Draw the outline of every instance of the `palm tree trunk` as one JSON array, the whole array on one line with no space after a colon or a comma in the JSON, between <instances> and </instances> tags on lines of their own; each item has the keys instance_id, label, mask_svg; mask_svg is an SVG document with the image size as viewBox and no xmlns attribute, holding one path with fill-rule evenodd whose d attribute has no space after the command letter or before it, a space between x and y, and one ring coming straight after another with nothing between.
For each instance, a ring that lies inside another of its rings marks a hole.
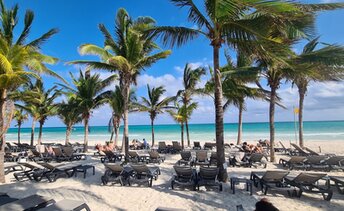
<instances>
[{"instance_id":1,"label":"palm tree trunk","mask_svg":"<svg viewBox=\"0 0 344 211\"><path fill-rule=\"evenodd\" d=\"M242 116L243 110L243 106L240 102L239 107L239 112L238 127L238 134L237 141L237 145L241 144L242 128Z\"/></svg>"},{"instance_id":2,"label":"palm tree trunk","mask_svg":"<svg viewBox=\"0 0 344 211\"><path fill-rule=\"evenodd\" d=\"M110 137L109 142L113 142L113 138L115 131L115 129L112 129Z\"/></svg>"},{"instance_id":3,"label":"palm tree trunk","mask_svg":"<svg viewBox=\"0 0 344 211\"><path fill-rule=\"evenodd\" d=\"M6 90L1 90L0 96L1 94L0 103L0 134L1 132L0 141L0 179L0 183L5 183L4 164L5 146L4 129L4 112L3 114L6 97Z\"/></svg>"},{"instance_id":4,"label":"palm tree trunk","mask_svg":"<svg viewBox=\"0 0 344 211\"><path fill-rule=\"evenodd\" d=\"M34 137L35 129L36 119L34 118L32 119L31 134L30 145L33 146L34 144Z\"/></svg>"},{"instance_id":5,"label":"palm tree trunk","mask_svg":"<svg viewBox=\"0 0 344 211\"><path fill-rule=\"evenodd\" d=\"M126 158L128 156L129 146L129 132L128 123L129 103L130 82L130 79L124 79L122 90L122 94L124 99L124 112L123 116L124 122L124 140L125 154Z\"/></svg>"},{"instance_id":6,"label":"palm tree trunk","mask_svg":"<svg viewBox=\"0 0 344 211\"><path fill-rule=\"evenodd\" d=\"M21 128L21 124L18 123L18 144L20 144Z\"/></svg>"},{"instance_id":7,"label":"palm tree trunk","mask_svg":"<svg viewBox=\"0 0 344 211\"><path fill-rule=\"evenodd\" d=\"M39 124L40 124L39 127L39 132L38 141L38 145L41 145L42 135L42 130L44 122L45 121L41 121L40 119Z\"/></svg>"},{"instance_id":8,"label":"palm tree trunk","mask_svg":"<svg viewBox=\"0 0 344 211\"><path fill-rule=\"evenodd\" d=\"M68 125L66 129L66 136L65 145L67 146L69 144L71 132L72 130L72 125Z\"/></svg>"},{"instance_id":9,"label":"palm tree trunk","mask_svg":"<svg viewBox=\"0 0 344 211\"><path fill-rule=\"evenodd\" d=\"M115 143L114 141L116 147L118 144L119 130L119 124L115 126Z\"/></svg>"},{"instance_id":10,"label":"palm tree trunk","mask_svg":"<svg viewBox=\"0 0 344 211\"><path fill-rule=\"evenodd\" d=\"M108 141L113 142L113 138L114 134L116 131L116 117L113 117L112 120L112 124L113 128L111 132L110 140ZM116 144L115 145L116 147Z\"/></svg>"},{"instance_id":11,"label":"palm tree trunk","mask_svg":"<svg viewBox=\"0 0 344 211\"><path fill-rule=\"evenodd\" d=\"M223 182L226 182L228 177L227 171L224 167L225 160L224 149L224 132L223 117L224 111L223 113L222 98L222 88L221 75L219 71L220 70L219 57L219 49L221 45L221 43L220 39L218 40L214 40L213 43L213 52L214 68L215 90L215 109L216 113L215 117L216 127L216 136L217 158L218 162L217 166L219 167L219 180Z\"/></svg>"},{"instance_id":12,"label":"palm tree trunk","mask_svg":"<svg viewBox=\"0 0 344 211\"><path fill-rule=\"evenodd\" d=\"M181 141L182 149L184 149L184 125L185 124L181 123Z\"/></svg>"},{"instance_id":13,"label":"palm tree trunk","mask_svg":"<svg viewBox=\"0 0 344 211\"><path fill-rule=\"evenodd\" d=\"M5 147L1 147L3 148L0 150L0 183L5 183L5 179L4 168L4 154L5 156L4 150L1 150Z\"/></svg>"},{"instance_id":14,"label":"palm tree trunk","mask_svg":"<svg viewBox=\"0 0 344 211\"><path fill-rule=\"evenodd\" d=\"M154 134L155 136L154 131L154 119L151 119L151 124L152 138L152 148L154 145L154 141L155 139Z\"/></svg>"},{"instance_id":15,"label":"palm tree trunk","mask_svg":"<svg viewBox=\"0 0 344 211\"><path fill-rule=\"evenodd\" d=\"M269 116L270 134L270 160L271 162L275 162L275 153L274 149L275 141L275 131L274 118L275 110L276 96L277 86L273 85L270 85L271 90L270 95L270 99Z\"/></svg>"},{"instance_id":16,"label":"palm tree trunk","mask_svg":"<svg viewBox=\"0 0 344 211\"><path fill-rule=\"evenodd\" d=\"M87 116L84 120L84 152L87 152L88 150L88 141L89 125L89 116Z\"/></svg>"},{"instance_id":17,"label":"palm tree trunk","mask_svg":"<svg viewBox=\"0 0 344 211\"><path fill-rule=\"evenodd\" d=\"M188 147L190 147L190 140L189 133L188 120L186 119L185 123L186 131L187 139Z\"/></svg>"},{"instance_id":18,"label":"palm tree trunk","mask_svg":"<svg viewBox=\"0 0 344 211\"><path fill-rule=\"evenodd\" d=\"M304 147L303 132L303 107L305 95L306 91L307 90L302 87L299 87L299 110L298 114L299 134L299 143L300 147Z\"/></svg>"}]
</instances>

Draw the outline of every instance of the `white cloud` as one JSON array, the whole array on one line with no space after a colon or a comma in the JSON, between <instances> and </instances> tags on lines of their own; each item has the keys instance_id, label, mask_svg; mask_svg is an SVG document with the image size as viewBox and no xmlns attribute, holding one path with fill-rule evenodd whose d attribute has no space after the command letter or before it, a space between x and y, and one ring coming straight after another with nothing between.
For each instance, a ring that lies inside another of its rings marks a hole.
<instances>
[{"instance_id":1,"label":"white cloud","mask_svg":"<svg viewBox=\"0 0 344 211\"><path fill-rule=\"evenodd\" d=\"M155 77L147 74L143 74L143 75L138 76L138 84L137 88L139 89L146 86L148 83L151 87L164 86L166 90L166 95L172 96L176 95L177 91L181 89L182 89L182 79L180 78L178 78L170 74L166 74L161 76Z\"/></svg>"}]
</instances>

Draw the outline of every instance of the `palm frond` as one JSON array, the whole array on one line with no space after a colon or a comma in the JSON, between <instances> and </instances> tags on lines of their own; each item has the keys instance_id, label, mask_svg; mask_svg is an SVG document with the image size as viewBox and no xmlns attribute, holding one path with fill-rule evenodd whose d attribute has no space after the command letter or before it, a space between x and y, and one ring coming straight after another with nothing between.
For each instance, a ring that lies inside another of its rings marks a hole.
<instances>
[{"instance_id":1,"label":"palm frond","mask_svg":"<svg viewBox=\"0 0 344 211\"><path fill-rule=\"evenodd\" d=\"M162 26L158 27L154 27L146 31L146 36L149 36L154 37L157 39L161 39L162 43L166 46L168 45L172 47L175 46L181 46L190 41L195 39L201 34L205 35L202 31L194 29L192 29L184 27L175 27L165 26Z\"/></svg>"}]
</instances>

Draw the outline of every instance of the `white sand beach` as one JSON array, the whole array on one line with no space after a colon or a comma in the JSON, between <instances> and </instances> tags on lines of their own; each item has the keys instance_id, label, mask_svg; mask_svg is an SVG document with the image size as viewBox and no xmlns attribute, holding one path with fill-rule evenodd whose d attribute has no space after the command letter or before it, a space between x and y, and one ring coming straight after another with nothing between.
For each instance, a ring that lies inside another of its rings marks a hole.
<instances>
[{"instance_id":1,"label":"white sand beach","mask_svg":"<svg viewBox=\"0 0 344 211\"><path fill-rule=\"evenodd\" d=\"M96 166L95 175L92 175L90 170L85 180L79 173L78 177L66 178L61 178L53 183L48 183L47 181L35 182L28 181L22 182L15 181L12 172L6 176L6 183L0 185L1 192L7 192L10 196L20 198L36 193L45 196L53 198L57 201L63 199L72 199L84 201L90 206L91 210L154 210L158 207L178 208L188 210L236 210L236 205L242 204L245 210L254 210L254 206L257 201L264 197L268 198L273 204L281 210L313 210L326 210L339 211L344 209L344 195L340 195L335 189L332 201L325 201L320 194L310 194L304 193L301 198L289 197L286 191L270 191L265 197L259 189L254 188L252 197L245 189L244 185L241 184L237 186L235 194L232 194L229 183L224 184L222 193L216 190L206 190L203 186L200 191L193 191L186 189L179 189L172 190L170 187L170 181L174 172L173 166L180 158L180 154L172 155L168 154L164 163L160 164L161 174L157 180L153 182L153 187L123 186L122 188L119 184L103 186L100 179L105 170L104 165L100 162L99 158L91 157L82 162ZM314 142L308 141L306 146L317 151L320 146L323 153L329 153L344 154L344 142ZM270 169L282 168L278 165L269 162L267 169L258 168L228 167L229 177L234 176L249 177L251 171L264 171ZM334 171L327 174L331 175L344 176L344 172L338 172ZM296 173L301 171L292 171Z\"/></svg>"}]
</instances>

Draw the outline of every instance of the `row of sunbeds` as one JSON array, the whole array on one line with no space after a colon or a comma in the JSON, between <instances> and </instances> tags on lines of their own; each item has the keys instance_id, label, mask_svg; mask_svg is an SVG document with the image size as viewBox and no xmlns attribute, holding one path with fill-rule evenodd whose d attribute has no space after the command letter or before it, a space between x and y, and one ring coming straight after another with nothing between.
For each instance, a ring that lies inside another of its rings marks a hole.
<instances>
[{"instance_id":1,"label":"row of sunbeds","mask_svg":"<svg viewBox=\"0 0 344 211\"><path fill-rule=\"evenodd\" d=\"M212 167L200 166L199 171L197 173L196 169L189 166L185 166L175 165L173 167L175 171L176 174L172 176L171 184L171 188L174 189L176 185L185 187L186 186L191 186L193 190L196 190L196 187L199 191L200 186L213 187L215 187L219 189L219 191L222 191L222 183L218 181L217 176L220 170L216 167Z\"/></svg>"},{"instance_id":2,"label":"row of sunbeds","mask_svg":"<svg viewBox=\"0 0 344 211\"><path fill-rule=\"evenodd\" d=\"M90 209L86 203L78 201L66 199L56 202L55 200L51 198L38 195L31 195L27 197L21 199L13 198L4 193L0 193L0 211L19 210L31 210L48 211L67 210L71 210L78 211L83 210L90 211Z\"/></svg>"},{"instance_id":3,"label":"row of sunbeds","mask_svg":"<svg viewBox=\"0 0 344 211\"><path fill-rule=\"evenodd\" d=\"M280 140L279 144L282 146L279 148L275 147L274 150L278 152L281 152L287 155L294 156L312 156L316 155L317 156L321 155L321 154L307 147L303 147L303 148L294 143L289 144L292 146L289 148L285 147L283 143ZM328 156L335 156L335 154L325 154Z\"/></svg>"},{"instance_id":4,"label":"row of sunbeds","mask_svg":"<svg viewBox=\"0 0 344 211\"><path fill-rule=\"evenodd\" d=\"M15 152L7 152L5 156L5 160L8 162L14 162L18 161L23 158L28 160L37 162L40 161L49 162L54 160L58 162L66 161L70 161L84 159L86 158L86 155L81 153L77 153L72 146L56 146L51 148L53 152L49 153L47 147L43 145L38 145L34 148L28 149L27 151Z\"/></svg>"},{"instance_id":5,"label":"row of sunbeds","mask_svg":"<svg viewBox=\"0 0 344 211\"><path fill-rule=\"evenodd\" d=\"M196 165L205 166L209 166L213 165L216 166L217 164L217 156L216 152L211 152L210 157L208 157L208 152L204 150L198 150L194 153L197 155L193 157L190 151L184 151L180 152L181 158L178 162L179 165L183 165L198 166ZM261 153L254 153L252 154L247 156L245 160L239 160L239 159L232 156L229 157L229 165L233 166L252 167L262 166L263 168L267 168L267 163L265 159L265 155Z\"/></svg>"},{"instance_id":6,"label":"row of sunbeds","mask_svg":"<svg viewBox=\"0 0 344 211\"><path fill-rule=\"evenodd\" d=\"M142 184L146 184L148 187L152 187L153 180L157 180L159 174L160 175L161 174L160 169L159 167L155 166L148 166L145 164L130 164L126 165L114 164L104 163L106 169L104 174L101 178L103 185L107 185L109 183L118 183L122 186L126 185L127 183L130 187L132 183Z\"/></svg>"},{"instance_id":7,"label":"row of sunbeds","mask_svg":"<svg viewBox=\"0 0 344 211\"><path fill-rule=\"evenodd\" d=\"M157 151L148 151L148 155L140 155L135 151L129 151L128 154L128 161L134 163L141 163L139 162L148 163L157 163L159 164L165 160L165 157L160 155ZM108 150L103 150L105 151L101 151L101 157L100 159L102 163L115 162L113 163L118 162L124 161L124 154L123 154Z\"/></svg>"},{"instance_id":8,"label":"row of sunbeds","mask_svg":"<svg viewBox=\"0 0 344 211\"><path fill-rule=\"evenodd\" d=\"M344 194L344 178L328 176L327 174L311 173L306 172L302 172L296 175L292 175L287 171L267 171L265 172L252 172L250 178L253 182L256 187L260 186L262 192L266 195L270 189L286 190L290 196L294 196L301 197L303 192L312 193L319 193L323 195L324 200L330 201L334 191L330 188L331 180L334 181L338 189L339 193ZM325 180L323 184L320 183L321 180Z\"/></svg>"},{"instance_id":9,"label":"row of sunbeds","mask_svg":"<svg viewBox=\"0 0 344 211\"><path fill-rule=\"evenodd\" d=\"M160 153L169 153L173 154L181 152L183 150L181 145L176 141L172 141L172 145L166 145L166 143L164 142L160 142L158 143L158 147L157 151ZM216 143L206 142L204 145L203 149L206 150L211 150L216 147ZM200 142L194 142L193 150L202 150L202 146L201 146Z\"/></svg>"},{"instance_id":10,"label":"row of sunbeds","mask_svg":"<svg viewBox=\"0 0 344 211\"><path fill-rule=\"evenodd\" d=\"M71 177L75 174L76 168L77 168L83 165L79 162L75 162L54 164L50 163L42 162L37 163L29 162L24 162L26 163L10 164L9 163L8 167L12 165L12 166L16 166L18 169L14 171L16 171L13 175L17 181L25 181L27 180L39 182L43 179L47 179L50 182L55 182L58 178L63 177ZM18 168L19 166L22 168Z\"/></svg>"},{"instance_id":11,"label":"row of sunbeds","mask_svg":"<svg viewBox=\"0 0 344 211\"><path fill-rule=\"evenodd\" d=\"M311 156L292 156L288 159L281 158L278 163L281 164L285 167L289 168L290 170L294 169L311 170L329 171L334 170L343 170L344 172L344 156L332 156L318 155L315 155Z\"/></svg>"}]
</instances>

